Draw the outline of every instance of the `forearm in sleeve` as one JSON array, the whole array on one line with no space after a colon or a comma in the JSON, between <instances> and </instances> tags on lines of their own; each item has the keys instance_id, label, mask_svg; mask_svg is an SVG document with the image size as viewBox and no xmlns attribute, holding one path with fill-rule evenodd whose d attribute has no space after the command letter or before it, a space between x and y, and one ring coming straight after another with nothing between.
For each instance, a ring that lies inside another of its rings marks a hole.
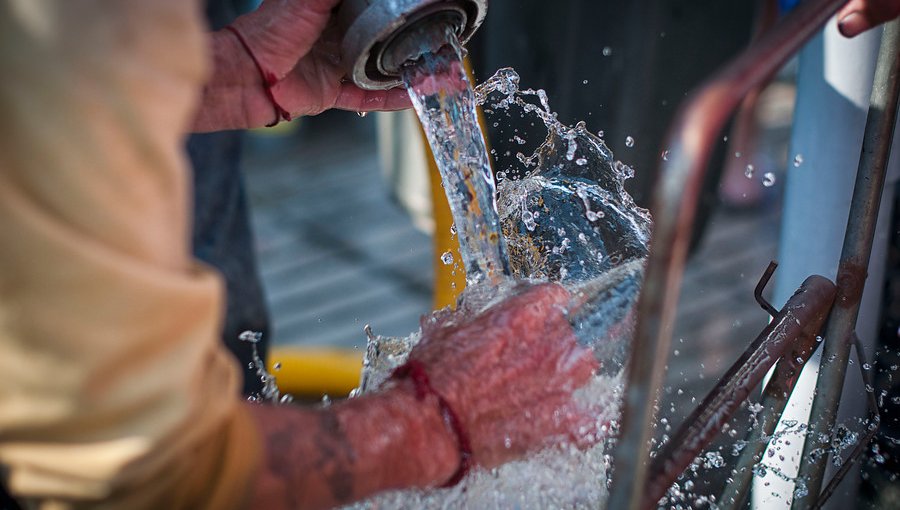
<instances>
[{"instance_id":1,"label":"forearm in sleeve","mask_svg":"<svg viewBox=\"0 0 900 510\"><path fill-rule=\"evenodd\" d=\"M0 461L9 477L5 482L13 495L46 508L238 508L244 501L256 467L259 448L256 429L239 405L237 368L218 342L223 288L217 275L192 261L189 248L189 183L180 143L206 72L205 41L197 4L180 0L97 2L59 0L39 2L0 0L0 65L6 76L0 83L0 303Z\"/></svg>"}]
</instances>

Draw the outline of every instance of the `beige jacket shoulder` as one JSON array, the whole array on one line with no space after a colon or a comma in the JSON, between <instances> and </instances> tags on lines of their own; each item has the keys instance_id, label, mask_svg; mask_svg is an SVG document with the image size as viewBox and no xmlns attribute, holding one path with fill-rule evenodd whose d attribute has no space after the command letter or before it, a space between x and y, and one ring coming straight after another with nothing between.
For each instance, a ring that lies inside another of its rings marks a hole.
<instances>
[{"instance_id":1,"label":"beige jacket shoulder","mask_svg":"<svg viewBox=\"0 0 900 510\"><path fill-rule=\"evenodd\" d=\"M205 40L196 2L181 0L0 0L0 347L0 459L11 492L43 508L229 508L241 506L259 453L256 431L239 406L236 365L218 342L224 288L217 276L191 259L189 239L189 183L182 139L207 71Z\"/></svg>"}]
</instances>

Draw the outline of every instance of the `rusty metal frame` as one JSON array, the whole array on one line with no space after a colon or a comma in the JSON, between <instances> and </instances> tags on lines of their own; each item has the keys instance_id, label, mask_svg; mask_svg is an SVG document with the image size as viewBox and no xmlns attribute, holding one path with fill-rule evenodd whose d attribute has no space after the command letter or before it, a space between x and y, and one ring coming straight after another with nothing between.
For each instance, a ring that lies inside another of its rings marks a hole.
<instances>
[{"instance_id":1,"label":"rusty metal frame","mask_svg":"<svg viewBox=\"0 0 900 510\"><path fill-rule=\"evenodd\" d=\"M847 366L866 278L894 132L900 89L900 20L894 20L886 25L881 41L859 163L837 275L838 293L836 304L826 327L822 358L827 361L820 366L811 412L810 432L830 434L835 424L840 397L843 389ZM806 481L808 496L795 498L792 509L804 509L815 505L820 494L827 464L826 459L812 454L822 447L814 441L805 441L798 478Z\"/></svg>"},{"instance_id":2,"label":"rusty metal frame","mask_svg":"<svg viewBox=\"0 0 900 510\"><path fill-rule=\"evenodd\" d=\"M831 309L836 292L834 283L823 277L815 275L808 277L780 311L773 309L773 319L731 367L653 460L642 506L646 509L653 508L676 479L718 434L734 413L746 400L776 362L783 366L797 359L808 359L816 345L815 339ZM761 282L767 281L774 266L770 265Z\"/></svg>"},{"instance_id":3,"label":"rusty metal frame","mask_svg":"<svg viewBox=\"0 0 900 510\"><path fill-rule=\"evenodd\" d=\"M655 412L654 405L663 381L677 302L690 237L708 160L716 140L728 117L749 90L766 80L792 55L844 4L847 0L819 0L801 3L795 10L695 93L679 110L666 138L667 160L663 160L651 208L655 220L645 282L638 305L637 326L629 363L620 434L615 455L615 470L608 508L635 510L640 509L648 479L649 453Z\"/></svg>"},{"instance_id":4,"label":"rusty metal frame","mask_svg":"<svg viewBox=\"0 0 900 510\"><path fill-rule=\"evenodd\" d=\"M822 340L821 336L815 335L810 337L803 337L798 339L791 353L779 360L771 377L764 389L759 404L760 409L755 418L757 423L748 431L738 460L731 472L732 482L725 486L717 500L722 510L736 510L745 508L745 501L749 491L754 473L753 468L760 462L799 378L800 372Z\"/></svg>"}]
</instances>

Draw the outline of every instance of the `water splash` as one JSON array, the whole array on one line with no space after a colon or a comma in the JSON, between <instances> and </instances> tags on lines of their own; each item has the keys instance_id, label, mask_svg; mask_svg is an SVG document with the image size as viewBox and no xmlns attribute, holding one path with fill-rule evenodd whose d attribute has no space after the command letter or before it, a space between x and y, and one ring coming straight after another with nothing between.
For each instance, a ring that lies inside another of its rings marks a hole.
<instances>
[{"instance_id":1,"label":"water splash","mask_svg":"<svg viewBox=\"0 0 900 510\"><path fill-rule=\"evenodd\" d=\"M260 391L249 396L248 400L254 402L261 402L275 404L286 404L292 402L293 398L289 395L282 395L277 385L275 376L267 371L265 363L259 355L257 346L262 338L262 332L244 331L238 336L241 341L249 343L251 350L251 361L248 368L255 369L256 374L263 386Z\"/></svg>"},{"instance_id":2,"label":"water splash","mask_svg":"<svg viewBox=\"0 0 900 510\"><path fill-rule=\"evenodd\" d=\"M630 168L616 161L604 142L586 130L582 123L563 131L553 129L552 123L547 138L534 155L524 158L536 167L522 179L501 181L499 205L503 230L511 256L510 265L513 276L568 282L586 281L628 261L646 257L650 220L646 211L636 207L624 188L624 181L634 174ZM566 155L571 147L579 157L572 161ZM589 164L577 164L580 159L587 160Z\"/></svg>"},{"instance_id":3,"label":"water splash","mask_svg":"<svg viewBox=\"0 0 900 510\"><path fill-rule=\"evenodd\" d=\"M613 462L603 442L592 448L583 451L571 446L554 446L517 461L510 462L492 470L477 469L471 472L463 482L454 487L443 489L400 491L389 492L349 507L353 509L374 509L379 508L402 509L502 509L543 510L549 508L566 508L592 510L601 507L608 494L607 474ZM609 389L622 387L622 376L610 377L599 376L576 393L576 398L589 403L597 412L596 417L602 429L611 434L618 414L620 394Z\"/></svg>"}]
</instances>

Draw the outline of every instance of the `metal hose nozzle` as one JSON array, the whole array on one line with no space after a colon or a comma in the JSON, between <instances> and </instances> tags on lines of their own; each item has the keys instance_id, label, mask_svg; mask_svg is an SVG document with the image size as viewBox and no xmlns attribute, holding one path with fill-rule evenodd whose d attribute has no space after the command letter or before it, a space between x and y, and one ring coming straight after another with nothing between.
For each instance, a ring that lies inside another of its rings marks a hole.
<instances>
[{"instance_id":1,"label":"metal hose nozzle","mask_svg":"<svg viewBox=\"0 0 900 510\"><path fill-rule=\"evenodd\" d=\"M483 22L487 8L487 0L345 0L338 9L337 16L338 24L343 34L341 42L341 58L348 77L357 85L363 88L376 90L393 88L401 84L400 76L402 67L405 62L416 59L426 52L434 52L447 43L446 34L449 26L461 44L465 43Z\"/></svg>"}]
</instances>

